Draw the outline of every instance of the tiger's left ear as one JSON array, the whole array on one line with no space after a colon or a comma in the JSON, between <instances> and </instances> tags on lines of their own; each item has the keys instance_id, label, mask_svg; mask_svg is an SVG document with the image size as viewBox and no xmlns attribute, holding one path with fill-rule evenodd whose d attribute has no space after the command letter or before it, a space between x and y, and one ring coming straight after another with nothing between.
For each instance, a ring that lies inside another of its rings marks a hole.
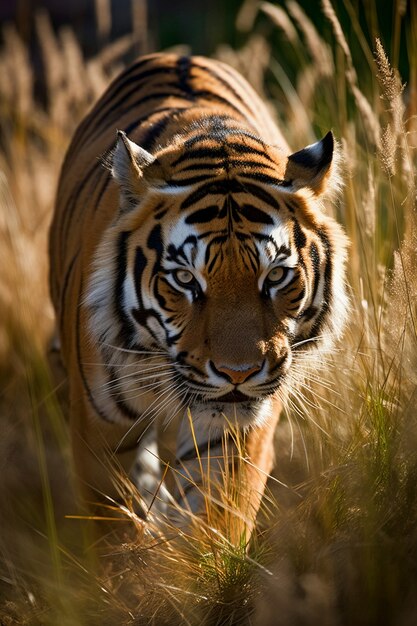
<instances>
[{"instance_id":1,"label":"tiger's left ear","mask_svg":"<svg viewBox=\"0 0 417 626\"><path fill-rule=\"evenodd\" d=\"M163 177L162 169L157 160L154 156L129 139L125 133L119 130L117 133L118 137L115 149L113 150L110 161L110 167L112 175L119 185L121 193L122 209L137 205L144 190L144 182L157 187Z\"/></svg>"},{"instance_id":2,"label":"tiger's left ear","mask_svg":"<svg viewBox=\"0 0 417 626\"><path fill-rule=\"evenodd\" d=\"M311 189L316 195L320 195L329 190L333 185L329 185L332 172L335 168L334 150L335 146L333 134L330 130L323 139L289 156L284 176L285 184L296 190L307 188Z\"/></svg>"}]
</instances>

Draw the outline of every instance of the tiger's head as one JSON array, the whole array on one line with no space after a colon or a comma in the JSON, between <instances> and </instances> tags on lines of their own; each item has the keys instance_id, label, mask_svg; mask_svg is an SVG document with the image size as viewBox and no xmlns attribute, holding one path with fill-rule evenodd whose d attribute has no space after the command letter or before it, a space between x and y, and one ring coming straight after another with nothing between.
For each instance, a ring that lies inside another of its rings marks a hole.
<instances>
[{"instance_id":1,"label":"tiger's head","mask_svg":"<svg viewBox=\"0 0 417 626\"><path fill-rule=\"evenodd\" d=\"M128 350L164 352L172 365L176 383L185 392L190 408L212 424L222 424L233 403L242 425L259 422L268 414L271 399L289 381L293 362L299 355L314 351L341 331L347 310L344 271L346 239L340 226L322 210L321 197L334 187L334 141L331 132L318 142L288 157L245 130L229 134L227 141L210 133L203 135L199 126L195 141L178 138L152 156L120 132L112 158L111 172L120 189L120 211L104 238L98 254L87 301L94 311L91 329L107 346L118 345Z\"/></svg>"}]
</instances>

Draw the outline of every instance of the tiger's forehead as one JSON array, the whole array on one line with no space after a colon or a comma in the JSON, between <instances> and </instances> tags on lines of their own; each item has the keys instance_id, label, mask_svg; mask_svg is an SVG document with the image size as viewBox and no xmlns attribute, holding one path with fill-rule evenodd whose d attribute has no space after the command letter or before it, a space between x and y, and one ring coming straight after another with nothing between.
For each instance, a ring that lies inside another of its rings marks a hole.
<instances>
[{"instance_id":1,"label":"tiger's forehead","mask_svg":"<svg viewBox=\"0 0 417 626\"><path fill-rule=\"evenodd\" d=\"M235 263L237 259L241 259L247 267L255 272L274 263L285 260L290 265L296 265L295 251L291 249L291 232L285 220L275 211L267 212L245 203L240 205L234 198L229 197L217 203L215 198L207 202L207 206L180 213L175 221L170 223L164 232L165 260L168 265L182 265L202 270L206 268L209 273L217 267Z\"/></svg>"}]
</instances>

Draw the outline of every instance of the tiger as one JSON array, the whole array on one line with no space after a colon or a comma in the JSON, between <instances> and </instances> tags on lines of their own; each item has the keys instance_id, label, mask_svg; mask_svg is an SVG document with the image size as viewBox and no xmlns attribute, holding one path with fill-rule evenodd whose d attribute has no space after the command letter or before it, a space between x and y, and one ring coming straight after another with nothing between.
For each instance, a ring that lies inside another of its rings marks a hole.
<instances>
[{"instance_id":1,"label":"tiger","mask_svg":"<svg viewBox=\"0 0 417 626\"><path fill-rule=\"evenodd\" d=\"M242 504L245 519L253 520L261 504L268 476L274 465L274 434L285 399L294 384L293 366L301 360L314 367L322 350L341 335L349 310L346 280L347 237L342 226L324 210L323 202L339 185L337 144L331 131L318 141L292 153L267 104L235 69L215 59L158 52L138 59L113 81L77 128L62 165L50 233L50 291L55 310L62 358L68 376L70 427L73 458L82 501L94 509L107 499L119 501L122 491L114 475L121 471L130 477L133 470L147 472L140 455L141 443L155 444L154 455L166 472L164 484L173 508L204 520L205 513L201 486L222 477L245 486ZM244 462L235 463L237 453Z\"/></svg>"}]
</instances>

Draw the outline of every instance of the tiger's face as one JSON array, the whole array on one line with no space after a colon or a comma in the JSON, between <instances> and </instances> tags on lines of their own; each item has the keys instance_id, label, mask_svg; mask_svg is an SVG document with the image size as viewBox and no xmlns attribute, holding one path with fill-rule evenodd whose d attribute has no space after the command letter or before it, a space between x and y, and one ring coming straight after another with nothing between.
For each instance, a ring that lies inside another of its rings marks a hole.
<instances>
[{"instance_id":1,"label":"tiger's face","mask_svg":"<svg viewBox=\"0 0 417 626\"><path fill-rule=\"evenodd\" d=\"M139 346L148 350L165 351L169 357L179 386L186 390L190 405L212 424L222 422L234 404L242 424L262 421L268 412L271 399L286 382L296 352L316 346L320 337L341 323L346 305L343 283L343 253L338 264L334 262L334 247L345 245L343 234L336 223L314 206L314 190L298 190L297 182L306 166L295 159L293 163L269 152L278 184L262 178L254 182L250 170L239 164L231 171L191 178L180 171L170 170L169 181L160 172L169 169L162 157L158 163L123 136L114 157L113 173L121 186L122 215L116 226L121 233L118 242L124 241L123 255L126 267L120 287L120 310L129 328L128 347ZM330 146L322 141L310 148L309 158L316 159L313 169L317 185L322 185L331 163ZM141 176L140 161L144 170L154 168L152 185ZM169 164L179 161L178 154L169 154ZM322 162L322 178L317 173L317 161Z\"/></svg>"},{"instance_id":2,"label":"tiger's face","mask_svg":"<svg viewBox=\"0 0 417 626\"><path fill-rule=\"evenodd\" d=\"M165 321L164 328L167 346L191 392L201 401L230 402L253 402L270 395L279 387L291 363L291 339L295 336L294 307L291 301L298 297L304 281L297 268L298 262L296 251L292 248L288 230L278 216L274 219L245 202L247 194L243 190L234 197L213 197L209 199L212 218L204 224L205 208L197 209L180 218L167 234L168 241L155 287L170 315ZM250 221L254 214L262 222L255 223Z\"/></svg>"}]
</instances>

